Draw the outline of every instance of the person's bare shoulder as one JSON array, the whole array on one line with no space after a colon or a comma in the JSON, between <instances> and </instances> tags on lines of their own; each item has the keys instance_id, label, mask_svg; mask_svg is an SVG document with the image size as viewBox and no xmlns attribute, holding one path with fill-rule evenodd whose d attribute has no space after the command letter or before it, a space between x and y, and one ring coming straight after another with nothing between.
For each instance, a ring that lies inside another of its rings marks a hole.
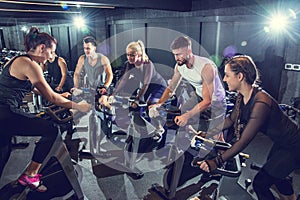
<instances>
[{"instance_id":1,"label":"person's bare shoulder","mask_svg":"<svg viewBox=\"0 0 300 200\"><path fill-rule=\"evenodd\" d=\"M102 55L101 60L102 65L106 66L110 66L110 60L108 59L109 58L104 55Z\"/></svg>"},{"instance_id":2,"label":"person's bare shoulder","mask_svg":"<svg viewBox=\"0 0 300 200\"><path fill-rule=\"evenodd\" d=\"M58 57L58 62L61 64L66 64L66 62L64 58L60 57Z\"/></svg>"},{"instance_id":3,"label":"person's bare shoulder","mask_svg":"<svg viewBox=\"0 0 300 200\"><path fill-rule=\"evenodd\" d=\"M78 58L77 65L83 65L84 63L84 59L85 57L86 56L82 55Z\"/></svg>"}]
</instances>

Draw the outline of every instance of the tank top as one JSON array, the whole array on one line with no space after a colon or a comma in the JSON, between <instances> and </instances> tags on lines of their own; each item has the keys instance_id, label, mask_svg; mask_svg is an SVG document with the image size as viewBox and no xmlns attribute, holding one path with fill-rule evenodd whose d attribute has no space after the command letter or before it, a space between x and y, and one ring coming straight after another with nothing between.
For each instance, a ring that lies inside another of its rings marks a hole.
<instances>
[{"instance_id":1,"label":"tank top","mask_svg":"<svg viewBox=\"0 0 300 200\"><path fill-rule=\"evenodd\" d=\"M178 70L182 77L188 81L195 89L198 96L202 97L202 87L203 89L201 73L203 69L206 64L212 64L215 75L214 82L214 91L212 95L212 101L223 101L225 97L225 91L222 83L220 79L216 65L210 60L207 58L194 55L194 63L192 68L190 69L185 66L187 65L178 66Z\"/></svg>"},{"instance_id":2,"label":"tank top","mask_svg":"<svg viewBox=\"0 0 300 200\"><path fill-rule=\"evenodd\" d=\"M22 55L14 57L4 68L1 75L0 76L0 105L7 105L11 107L12 109L17 108L18 108L22 105L22 101L26 94L32 91L34 87L33 86L29 80L21 80L11 76L10 72L10 68L11 64L15 61L16 58L23 56L30 58L32 60L29 55L25 54L26 55Z\"/></svg>"},{"instance_id":3,"label":"tank top","mask_svg":"<svg viewBox=\"0 0 300 200\"><path fill-rule=\"evenodd\" d=\"M51 63L52 62L48 62L48 73L52 79L52 80L54 84L59 84L62 77L61 70L58 63L58 57L55 57L55 60Z\"/></svg>"},{"instance_id":4,"label":"tank top","mask_svg":"<svg viewBox=\"0 0 300 200\"><path fill-rule=\"evenodd\" d=\"M99 53L97 53L98 56L96 64L93 66L90 65L86 56L84 56L84 67L83 65L86 75L87 73L88 82L90 87L95 88L100 85L103 84L102 75L104 71L104 67L101 63L101 59L103 55Z\"/></svg>"}]
</instances>

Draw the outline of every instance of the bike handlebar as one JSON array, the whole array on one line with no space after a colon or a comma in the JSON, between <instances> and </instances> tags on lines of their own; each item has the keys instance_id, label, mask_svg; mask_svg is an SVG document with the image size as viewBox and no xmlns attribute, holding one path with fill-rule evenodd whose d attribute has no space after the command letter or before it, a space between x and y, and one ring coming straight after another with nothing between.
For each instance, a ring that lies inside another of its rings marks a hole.
<instances>
[{"instance_id":1,"label":"bike handlebar","mask_svg":"<svg viewBox=\"0 0 300 200\"><path fill-rule=\"evenodd\" d=\"M49 114L49 115L56 123L63 124L73 120L73 116L72 114L64 115L60 115L63 113L69 112L69 109L67 108L61 107L53 104L45 108L46 113Z\"/></svg>"},{"instance_id":2,"label":"bike handlebar","mask_svg":"<svg viewBox=\"0 0 300 200\"><path fill-rule=\"evenodd\" d=\"M148 107L148 104L146 102L142 101L139 101L135 98L137 97L130 97L128 101L130 102L128 103L134 103L140 108Z\"/></svg>"},{"instance_id":3,"label":"bike handlebar","mask_svg":"<svg viewBox=\"0 0 300 200\"><path fill-rule=\"evenodd\" d=\"M239 154L237 154L231 159L225 162L225 167L223 168L218 168L216 169L216 173L222 174L222 175L230 177L239 177L241 173L241 163ZM220 146L218 146L219 144L216 145L217 150L226 150L231 147L231 145L227 143L222 143L220 141Z\"/></svg>"},{"instance_id":4,"label":"bike handlebar","mask_svg":"<svg viewBox=\"0 0 300 200\"><path fill-rule=\"evenodd\" d=\"M224 163L223 167L218 168L211 173L215 173L230 177L236 177L240 176L241 172L241 164L240 155L238 154ZM195 167L199 167L200 166L196 163L198 162L206 159L210 159L206 157L213 155L214 158L216 156L216 152L224 151L230 148L232 146L228 143L214 140L209 140L198 136L194 136L198 138L198 141L202 142L202 144L208 143L208 145L212 146L212 149L209 154L204 157L195 157L191 164ZM199 148L199 151L201 151L201 148Z\"/></svg>"},{"instance_id":5,"label":"bike handlebar","mask_svg":"<svg viewBox=\"0 0 300 200\"><path fill-rule=\"evenodd\" d=\"M300 109L298 109L290 105L284 104L280 104L278 105L282 108L281 109L289 111L290 110L291 110L299 114L300 114Z\"/></svg>"},{"instance_id":6,"label":"bike handlebar","mask_svg":"<svg viewBox=\"0 0 300 200\"><path fill-rule=\"evenodd\" d=\"M103 105L103 106L99 104L97 104L96 109L98 111L102 113L107 116L114 116L115 115L112 110L108 109L107 107Z\"/></svg>"}]
</instances>

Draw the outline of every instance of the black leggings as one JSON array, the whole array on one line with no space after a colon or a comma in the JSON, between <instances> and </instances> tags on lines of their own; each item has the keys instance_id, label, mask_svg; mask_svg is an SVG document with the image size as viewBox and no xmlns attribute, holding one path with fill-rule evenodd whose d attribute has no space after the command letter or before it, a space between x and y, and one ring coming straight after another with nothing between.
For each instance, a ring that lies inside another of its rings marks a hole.
<instances>
[{"instance_id":1,"label":"black leggings","mask_svg":"<svg viewBox=\"0 0 300 200\"><path fill-rule=\"evenodd\" d=\"M4 106L6 107L0 106L0 124L1 130L0 137L2 136L7 138L11 138L13 136L41 136L41 138L38 143L37 143L31 160L41 164L47 156L51 149L58 135L58 129L53 123L49 121L36 116L32 114L22 113L17 110L13 112L8 107Z\"/></svg>"},{"instance_id":2,"label":"black leggings","mask_svg":"<svg viewBox=\"0 0 300 200\"><path fill-rule=\"evenodd\" d=\"M270 187L274 184L282 195L292 195L294 192L293 187L290 181L286 179L282 179L276 178L270 175L263 169L258 172L258 173L255 177L253 183L253 188L259 200L275 200L275 198L270 190Z\"/></svg>"}]
</instances>

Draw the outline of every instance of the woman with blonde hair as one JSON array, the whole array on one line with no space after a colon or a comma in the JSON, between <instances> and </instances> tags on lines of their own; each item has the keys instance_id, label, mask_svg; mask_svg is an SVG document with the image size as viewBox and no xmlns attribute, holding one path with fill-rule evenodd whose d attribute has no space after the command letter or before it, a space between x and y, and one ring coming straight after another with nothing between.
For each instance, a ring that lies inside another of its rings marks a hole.
<instances>
[{"instance_id":1,"label":"woman with blonde hair","mask_svg":"<svg viewBox=\"0 0 300 200\"><path fill-rule=\"evenodd\" d=\"M140 40L128 43L126 50L127 60L125 64L125 72L115 90L112 95L113 96L122 90L130 78L134 77L135 80L138 80L139 85L135 87L140 89L137 90L137 101L145 101L149 105L153 104L158 102L164 91L167 85L166 81L156 70L154 65L151 61L146 53L144 43ZM163 132L163 127L160 125L154 125L160 130L154 138L156 140L160 139ZM138 86L141 85L141 87Z\"/></svg>"},{"instance_id":2,"label":"woman with blonde hair","mask_svg":"<svg viewBox=\"0 0 300 200\"><path fill-rule=\"evenodd\" d=\"M127 61L125 64L126 70L125 68L125 73L121 79L119 83L113 93L113 95L121 91L125 86L127 82L132 76L141 83L142 87L138 89L137 100L141 100L146 101L149 105L154 103L158 101L163 92L167 85L165 80L156 70L154 64L150 60L148 56L145 51L144 43L140 40L128 44L126 49Z\"/></svg>"}]
</instances>

